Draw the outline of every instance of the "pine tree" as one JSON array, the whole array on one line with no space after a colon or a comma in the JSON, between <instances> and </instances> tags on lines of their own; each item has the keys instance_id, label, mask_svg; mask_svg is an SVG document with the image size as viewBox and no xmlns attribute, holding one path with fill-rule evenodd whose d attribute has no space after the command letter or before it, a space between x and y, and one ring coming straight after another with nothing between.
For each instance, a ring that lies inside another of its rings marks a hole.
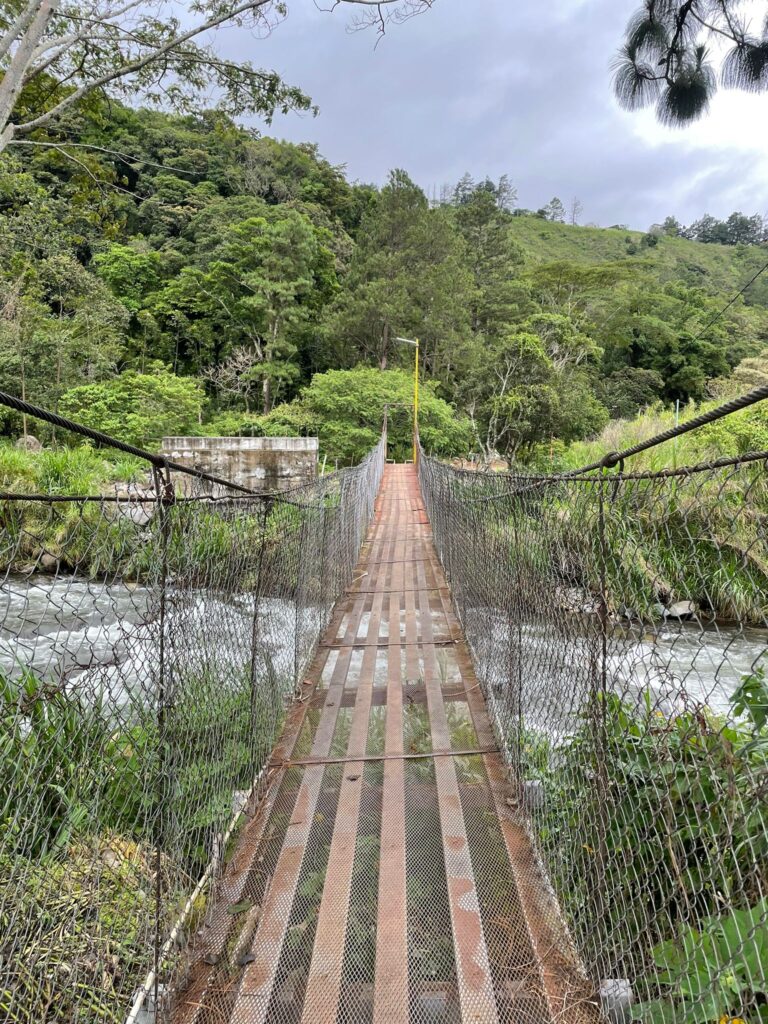
<instances>
[{"instance_id":1,"label":"pine tree","mask_svg":"<svg viewBox=\"0 0 768 1024\"><path fill-rule=\"evenodd\" d=\"M768 90L768 18L761 27L755 28L743 14L743 0L645 0L628 24L625 41L614 62L616 96L623 107L632 111L655 103L657 119L665 125L678 126L694 120L706 112L719 83L724 87L756 92ZM730 40L730 47L718 69L713 62L708 42Z\"/></svg>"}]
</instances>

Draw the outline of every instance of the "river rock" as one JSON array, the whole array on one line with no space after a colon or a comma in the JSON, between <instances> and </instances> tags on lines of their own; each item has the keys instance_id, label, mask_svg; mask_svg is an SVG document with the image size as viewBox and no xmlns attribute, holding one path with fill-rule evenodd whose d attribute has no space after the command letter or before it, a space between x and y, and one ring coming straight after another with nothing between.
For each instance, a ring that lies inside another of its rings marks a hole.
<instances>
[{"instance_id":1,"label":"river rock","mask_svg":"<svg viewBox=\"0 0 768 1024\"><path fill-rule=\"evenodd\" d=\"M574 614L580 614L593 615L599 613L599 604L586 590L578 587L557 587L555 591L558 605L561 610Z\"/></svg>"},{"instance_id":2,"label":"river rock","mask_svg":"<svg viewBox=\"0 0 768 1024\"><path fill-rule=\"evenodd\" d=\"M59 559L55 556L47 552L43 552L38 559L38 564L41 570L48 572L56 572L59 567Z\"/></svg>"},{"instance_id":3,"label":"river rock","mask_svg":"<svg viewBox=\"0 0 768 1024\"><path fill-rule=\"evenodd\" d=\"M696 604L691 601L681 601L673 604L665 609L665 617L682 621L691 619L696 616L698 609Z\"/></svg>"},{"instance_id":4,"label":"river rock","mask_svg":"<svg viewBox=\"0 0 768 1024\"><path fill-rule=\"evenodd\" d=\"M43 447L41 442L37 438L30 434L25 435L27 436L22 435L16 440L15 445L16 448L32 452L39 452Z\"/></svg>"}]
</instances>

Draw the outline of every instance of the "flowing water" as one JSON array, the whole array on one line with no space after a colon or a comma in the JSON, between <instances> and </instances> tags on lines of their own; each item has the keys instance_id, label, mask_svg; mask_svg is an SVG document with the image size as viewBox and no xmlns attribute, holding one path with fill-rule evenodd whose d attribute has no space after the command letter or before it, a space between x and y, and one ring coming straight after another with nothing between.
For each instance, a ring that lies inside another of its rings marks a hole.
<instances>
[{"instance_id":1,"label":"flowing water","mask_svg":"<svg viewBox=\"0 0 768 1024\"><path fill-rule=\"evenodd\" d=\"M40 575L6 580L0 591L0 673L18 676L24 669L118 707L135 700L151 701L156 683L160 627L158 593L123 583L109 583ZM647 633L638 629L610 635L607 671L612 688L632 698L648 689L665 714L692 704L705 705L717 714L729 714L732 694L743 678L764 661L768 648L768 630L700 624L696 622L668 622ZM469 634L489 638L474 650L483 674L498 695L510 684L516 649L521 648L524 667L523 698L530 723L554 732L567 730L588 689L589 664L595 655L594 631L553 637L551 624L527 624L514 636L500 612L486 609L470 611ZM170 588L166 611L167 652L176 669L214 672L222 679L250 664L254 606L252 595L222 595L199 591L175 592ZM272 598L261 601L259 623L260 657L273 675L292 679L295 668L296 608L291 602ZM318 611L304 610L303 639L318 634L321 624Z\"/></svg>"},{"instance_id":2,"label":"flowing water","mask_svg":"<svg viewBox=\"0 0 768 1024\"><path fill-rule=\"evenodd\" d=\"M158 593L128 584L93 582L76 578L35 576L28 579L7 579L0 589L0 672L17 678L26 669L45 680L64 684L67 690L118 709L132 703L150 704L156 691L160 640L160 609ZM253 595L214 594L209 591L175 591L170 587L165 614L166 659L176 676L196 672L226 679L250 666L254 605ZM259 649L263 667L280 679L293 679L295 666L296 608L289 600L261 599L259 619ZM307 638L319 630L319 612L305 609L302 615L302 639L307 647Z\"/></svg>"},{"instance_id":3,"label":"flowing water","mask_svg":"<svg viewBox=\"0 0 768 1024\"><path fill-rule=\"evenodd\" d=\"M629 702L640 701L649 693L654 707L666 715L703 706L718 716L732 717L732 695L744 678L766 663L768 652L768 630L692 622L666 621L649 630L634 628L613 631L608 637L606 667L607 686ZM594 620L570 618L567 633L561 633L550 622L521 624L520 629L510 628L501 611L485 608L469 610L466 623L481 677L489 684L489 698L496 706L501 720L509 713L508 686L517 685L521 691L521 703L526 724L555 738L569 734L586 703L600 665L601 647ZM522 674L517 682L517 664L522 665Z\"/></svg>"}]
</instances>

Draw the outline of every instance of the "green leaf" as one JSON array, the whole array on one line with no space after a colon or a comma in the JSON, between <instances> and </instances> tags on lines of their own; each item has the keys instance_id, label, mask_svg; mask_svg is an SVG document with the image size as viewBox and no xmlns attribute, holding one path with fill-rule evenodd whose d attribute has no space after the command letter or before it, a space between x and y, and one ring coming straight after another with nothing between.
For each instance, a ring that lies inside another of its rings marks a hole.
<instances>
[{"instance_id":1,"label":"green leaf","mask_svg":"<svg viewBox=\"0 0 768 1024\"><path fill-rule=\"evenodd\" d=\"M234 916L249 910L254 906L254 901L249 898L238 903L228 906L227 913Z\"/></svg>"}]
</instances>

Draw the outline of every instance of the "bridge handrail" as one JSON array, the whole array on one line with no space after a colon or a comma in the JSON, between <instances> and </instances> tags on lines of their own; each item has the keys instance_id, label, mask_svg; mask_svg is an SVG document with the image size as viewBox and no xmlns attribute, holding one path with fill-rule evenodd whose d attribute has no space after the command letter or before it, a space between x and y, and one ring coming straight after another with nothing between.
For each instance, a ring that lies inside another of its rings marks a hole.
<instances>
[{"instance_id":1,"label":"bridge handrail","mask_svg":"<svg viewBox=\"0 0 768 1024\"><path fill-rule=\"evenodd\" d=\"M0 1006L9 1019L70 1023L85 1005L99 1019L163 1005L164 993L185 974L178 939L202 911L236 830L247 827L268 781L264 772L293 696L306 697L304 678L328 623L338 596L350 585L384 470L386 433L361 463L276 495L244 493L226 480L179 466L178 471L234 493L176 497L163 488L174 463L85 427L80 435L147 459L156 475L156 493L75 496L11 493L0 494L0 921L5 922L0 972ZM52 415L45 419L69 430L72 422ZM38 409L26 403L20 407L33 416Z\"/></svg>"},{"instance_id":2,"label":"bridge handrail","mask_svg":"<svg viewBox=\"0 0 768 1024\"><path fill-rule=\"evenodd\" d=\"M419 471L424 502L497 735L521 798L512 813L535 838L540 859L524 886L544 875L558 899L585 970L617 1020L677 1021L758 1021L768 987L768 965L760 951L768 948L768 804L765 798L768 760L768 452L758 452L660 472L606 474L613 457L591 465L598 475L519 476L461 470L420 452ZM766 389L761 389L621 454L625 457L764 399Z\"/></svg>"}]
</instances>

